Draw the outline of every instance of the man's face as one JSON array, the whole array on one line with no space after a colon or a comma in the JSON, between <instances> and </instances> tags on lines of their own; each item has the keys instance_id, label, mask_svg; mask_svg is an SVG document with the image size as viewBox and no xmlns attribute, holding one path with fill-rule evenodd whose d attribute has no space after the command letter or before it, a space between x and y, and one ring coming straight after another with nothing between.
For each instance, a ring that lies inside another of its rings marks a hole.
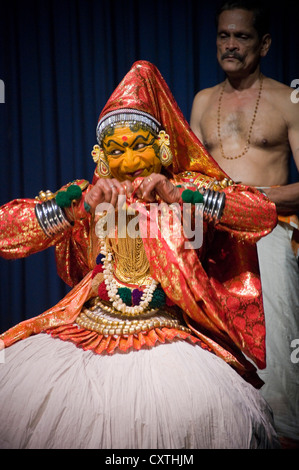
<instances>
[{"instance_id":1,"label":"man's face","mask_svg":"<svg viewBox=\"0 0 299 470\"><path fill-rule=\"evenodd\" d=\"M132 130L128 127L116 127L114 131L113 135L107 135L104 139L102 145L107 158L112 176L120 181L128 180L132 181L139 176L147 176L153 173L160 173L162 165L155 151L153 145L158 142L154 135L150 132L144 129Z\"/></svg>"},{"instance_id":2,"label":"man's face","mask_svg":"<svg viewBox=\"0 0 299 470\"><path fill-rule=\"evenodd\" d=\"M258 34L253 25L253 12L240 9L223 11L219 16L217 36L217 58L221 67L227 74L236 76L241 75L248 74L254 71L259 62L261 56L265 55L262 47L264 41L259 39Z\"/></svg>"}]
</instances>

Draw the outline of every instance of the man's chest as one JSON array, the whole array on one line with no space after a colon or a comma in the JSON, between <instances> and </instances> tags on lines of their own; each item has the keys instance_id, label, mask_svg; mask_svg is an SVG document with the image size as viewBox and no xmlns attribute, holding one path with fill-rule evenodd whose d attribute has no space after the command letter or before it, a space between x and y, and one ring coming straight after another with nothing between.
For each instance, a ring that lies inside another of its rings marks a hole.
<instances>
[{"instance_id":1,"label":"man's chest","mask_svg":"<svg viewBox=\"0 0 299 470\"><path fill-rule=\"evenodd\" d=\"M286 125L280 113L269 103L265 101L260 103L258 107L249 100L240 103L233 100L227 100L219 105L219 101L213 100L202 114L200 125L201 132L203 139L203 143L209 151L220 146L221 142L234 147L244 145L249 141L252 146L260 148L271 148L282 145L285 141L287 144L287 130Z\"/></svg>"}]
</instances>

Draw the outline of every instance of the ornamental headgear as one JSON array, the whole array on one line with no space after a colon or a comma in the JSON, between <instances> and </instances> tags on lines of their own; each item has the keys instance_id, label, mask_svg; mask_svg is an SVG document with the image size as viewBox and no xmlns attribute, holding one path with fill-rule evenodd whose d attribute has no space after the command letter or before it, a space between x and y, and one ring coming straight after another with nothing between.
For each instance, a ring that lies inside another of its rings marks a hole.
<instances>
[{"instance_id":1,"label":"ornamental headgear","mask_svg":"<svg viewBox=\"0 0 299 470\"><path fill-rule=\"evenodd\" d=\"M178 106L167 84L158 69L152 64L146 61L139 61L134 63L130 70L123 79L112 94L100 115L97 128L97 138L100 146L95 146L92 153L94 160L99 162L101 148L100 147L105 131L109 126L113 126L128 122L137 121L149 129L160 138L160 144L163 149L161 161L171 174L175 174L185 171L194 171L221 180L227 176L221 169L194 134ZM109 172L109 168L104 165L100 172L102 177L105 171ZM95 177L100 176L96 170Z\"/></svg>"}]
</instances>

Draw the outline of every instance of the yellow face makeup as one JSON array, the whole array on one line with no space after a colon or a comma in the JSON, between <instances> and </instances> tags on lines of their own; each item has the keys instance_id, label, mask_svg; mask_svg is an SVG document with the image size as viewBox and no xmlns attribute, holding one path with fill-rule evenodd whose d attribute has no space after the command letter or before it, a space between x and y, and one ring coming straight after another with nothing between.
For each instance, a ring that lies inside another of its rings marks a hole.
<instances>
[{"instance_id":1,"label":"yellow face makeup","mask_svg":"<svg viewBox=\"0 0 299 470\"><path fill-rule=\"evenodd\" d=\"M157 138L149 131L141 128L135 131L127 127L116 127L114 131L113 135L107 135L103 140L102 146L106 155L112 176L120 181L128 180L132 181L139 176L145 177L153 173L160 173L162 166L154 148L157 143Z\"/></svg>"}]
</instances>

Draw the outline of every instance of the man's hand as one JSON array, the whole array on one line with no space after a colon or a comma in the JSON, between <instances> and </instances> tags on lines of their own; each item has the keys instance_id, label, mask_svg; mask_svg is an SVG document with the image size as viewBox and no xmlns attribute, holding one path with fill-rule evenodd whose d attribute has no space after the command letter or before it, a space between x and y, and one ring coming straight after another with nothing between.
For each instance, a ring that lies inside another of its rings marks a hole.
<instances>
[{"instance_id":1,"label":"man's hand","mask_svg":"<svg viewBox=\"0 0 299 470\"><path fill-rule=\"evenodd\" d=\"M149 176L144 178L144 180L136 191L136 195L141 199L147 202L155 202L157 194L163 201L169 204L181 201L180 200L180 190L169 181L166 176L159 174L153 173Z\"/></svg>"},{"instance_id":2,"label":"man's hand","mask_svg":"<svg viewBox=\"0 0 299 470\"><path fill-rule=\"evenodd\" d=\"M100 178L90 191L85 195L85 201L90 207L90 212L94 213L98 204L104 203L110 203L113 207L117 207L118 197L119 195L123 195L129 198L134 191L133 186L131 181L120 182L116 179ZM169 204L181 201L180 200L180 190L175 186L163 175L154 173L145 178L135 192L136 196L146 202L152 202L156 201L156 194L165 202Z\"/></svg>"},{"instance_id":3,"label":"man's hand","mask_svg":"<svg viewBox=\"0 0 299 470\"><path fill-rule=\"evenodd\" d=\"M132 183L129 181L120 182L116 179L100 178L89 192L85 195L85 201L90 207L90 212L94 213L97 205L104 202L109 203L115 207L116 207L119 195L130 196L133 191Z\"/></svg>"}]
</instances>

